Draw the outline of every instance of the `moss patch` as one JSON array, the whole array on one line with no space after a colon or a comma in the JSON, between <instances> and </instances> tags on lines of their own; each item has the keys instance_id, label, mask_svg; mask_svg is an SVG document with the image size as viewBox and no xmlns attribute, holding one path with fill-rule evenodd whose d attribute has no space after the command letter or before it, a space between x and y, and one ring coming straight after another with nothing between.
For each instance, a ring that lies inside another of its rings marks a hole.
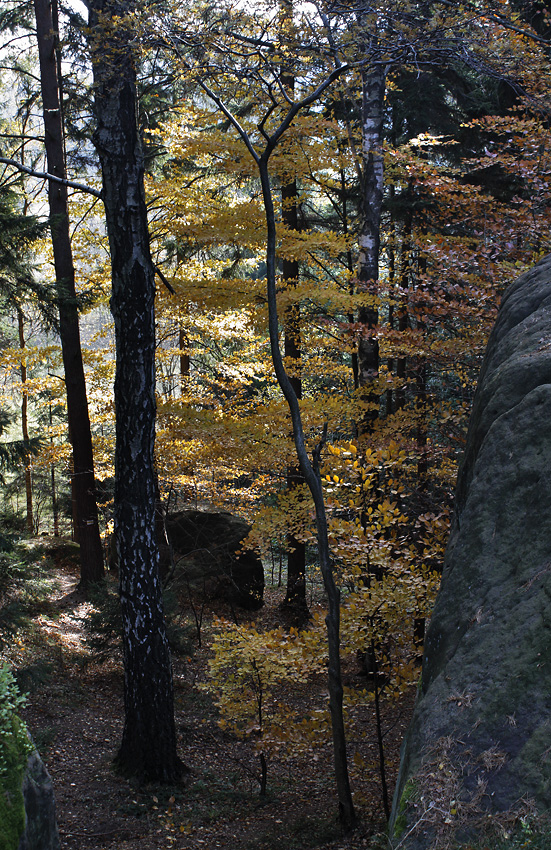
<instances>
[{"instance_id":1,"label":"moss patch","mask_svg":"<svg viewBox=\"0 0 551 850\"><path fill-rule=\"evenodd\" d=\"M22 780L28 756L33 749L25 726L16 714L17 710L24 701L19 695L11 672L4 666L0 671L0 823L2 827L0 834L0 850L17 850L21 836L25 827L25 809L22 788Z\"/></svg>"},{"instance_id":2,"label":"moss patch","mask_svg":"<svg viewBox=\"0 0 551 850\"><path fill-rule=\"evenodd\" d=\"M0 741L0 763L2 767L2 773L0 777L0 821L2 828L0 835L0 850L17 850L25 825L25 816L24 801L21 787L24 769L27 759L27 753L19 744L21 728L21 723L18 718L14 716L13 721L12 734L3 734Z\"/></svg>"},{"instance_id":3,"label":"moss patch","mask_svg":"<svg viewBox=\"0 0 551 850\"><path fill-rule=\"evenodd\" d=\"M394 838L399 839L404 832L407 826L407 820L406 811L408 803L415 795L416 791L416 783L414 779L409 779L405 786L398 805L398 811L394 826Z\"/></svg>"}]
</instances>

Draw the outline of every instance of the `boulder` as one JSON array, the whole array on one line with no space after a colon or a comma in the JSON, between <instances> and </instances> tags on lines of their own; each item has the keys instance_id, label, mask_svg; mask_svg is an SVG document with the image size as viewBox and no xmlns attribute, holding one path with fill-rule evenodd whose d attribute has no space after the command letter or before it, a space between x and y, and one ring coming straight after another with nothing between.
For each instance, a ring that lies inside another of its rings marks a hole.
<instances>
[{"instance_id":1,"label":"boulder","mask_svg":"<svg viewBox=\"0 0 551 850\"><path fill-rule=\"evenodd\" d=\"M33 750L14 759L13 755L19 748L14 739L7 741L5 735L1 755L6 760L3 766L3 772L0 783L0 850L59 850L60 846L56 817L54 793L51 779L37 751Z\"/></svg>"},{"instance_id":2,"label":"boulder","mask_svg":"<svg viewBox=\"0 0 551 850\"><path fill-rule=\"evenodd\" d=\"M421 684L411 724L405 739L389 831L395 846L409 850L446 847L448 841L476 838L487 822L497 822L528 807L549 811L551 798L551 257L546 258L507 289L484 358L468 432L465 454L458 477L455 516L446 553L441 586L426 638Z\"/></svg>"},{"instance_id":3,"label":"boulder","mask_svg":"<svg viewBox=\"0 0 551 850\"><path fill-rule=\"evenodd\" d=\"M185 510L168 515L166 522L166 531L173 553L177 574L189 582L190 588L211 598L222 598L247 609L257 609L263 604L264 572L261 559L254 551L240 549L251 528L247 522L227 512L216 512L193 510Z\"/></svg>"},{"instance_id":4,"label":"boulder","mask_svg":"<svg viewBox=\"0 0 551 850\"><path fill-rule=\"evenodd\" d=\"M27 765L23 776L22 790L25 812L25 827L18 846L18 850L59 850L60 844L56 820L54 795L52 781L36 749L28 758Z\"/></svg>"}]
</instances>

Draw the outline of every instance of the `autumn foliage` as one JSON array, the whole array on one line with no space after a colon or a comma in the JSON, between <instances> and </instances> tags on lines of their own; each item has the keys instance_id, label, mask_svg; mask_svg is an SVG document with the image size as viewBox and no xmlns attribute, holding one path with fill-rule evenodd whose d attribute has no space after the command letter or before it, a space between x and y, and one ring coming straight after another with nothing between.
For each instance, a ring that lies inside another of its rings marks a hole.
<instances>
[{"instance_id":1,"label":"autumn foliage","mask_svg":"<svg viewBox=\"0 0 551 850\"><path fill-rule=\"evenodd\" d=\"M253 526L248 542L269 561L285 552L290 538L307 545L310 622L261 632L253 625L218 621L207 688L214 694L223 727L254 740L265 762L324 740L329 728L326 708L313 704L307 716L295 714L297 694L303 706L310 681L325 672L324 603L315 555L316 532L312 502L305 486L287 487L287 470L296 462L288 410L274 377L267 328L264 206L256 168L242 140L203 89L215 84L254 141L283 110L272 83L257 87L263 55L254 45L274 27L267 78L289 79L289 55L300 87L331 73L339 55L348 67L321 99L295 118L271 156L271 176L277 203L277 262L296 261L300 273L290 287L279 278L278 315L297 317L300 355L285 364L302 385L300 406L310 455L327 429L320 470L328 515L331 553L342 600L342 658L367 667L366 687L345 691L346 718L353 739L358 706L375 698L379 684L389 696L398 696L417 679L423 629L437 590L453 499L453 488L482 353L505 286L549 250L551 155L548 115L549 59L525 21L507 4L480 4L479 15L460 7L426 13L431 20L418 20L407 2L388 7L388 32L379 34L377 61L387 61L383 130L384 189L380 227L379 278L368 287L359 284L357 240L364 219L361 102L363 35L374 23L367 13L347 28L339 16L329 39L325 20L311 36L302 11L289 31L272 8L253 13L228 5L228 19L241 28L239 39L198 3L183 22L176 9L157 20L155 48L163 58L158 68L149 47L154 40L147 20L124 21L143 39L139 54L145 145L152 152L146 185L152 252L158 275L156 306L157 417L156 458L160 498L171 506L220 507L245 516ZM113 474L113 336L107 309L110 285L103 222L93 203L72 196L73 250L87 327L86 368L97 477L107 483ZM61 357L53 333L20 345L7 329L0 357L3 379L0 406L14 407L21 392L21 366L26 368L26 394L33 399L34 429L45 435L32 470L67 477L71 452L63 420L51 413L66 404L57 374ZM368 332L360 317L368 310L375 316L379 367L367 391L358 381L358 342ZM297 187L297 229L286 226L281 190L295 180ZM50 280L50 251L45 242L34 249L44 277ZM11 117L11 130L25 131L22 114ZM171 107L153 121L155 101ZM464 66L451 50L466 44ZM221 60L235 58L235 73ZM28 305L28 328L37 311ZM107 507L104 532L112 530ZM246 54L253 70L242 70ZM98 181L89 165L89 183Z\"/></svg>"}]
</instances>

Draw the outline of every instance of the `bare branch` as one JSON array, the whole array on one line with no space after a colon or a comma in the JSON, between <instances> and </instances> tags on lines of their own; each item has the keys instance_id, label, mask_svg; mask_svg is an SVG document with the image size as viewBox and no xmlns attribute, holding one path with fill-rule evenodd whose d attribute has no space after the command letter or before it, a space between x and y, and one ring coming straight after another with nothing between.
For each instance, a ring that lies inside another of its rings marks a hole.
<instances>
[{"instance_id":1,"label":"bare branch","mask_svg":"<svg viewBox=\"0 0 551 850\"><path fill-rule=\"evenodd\" d=\"M16 160L4 157L0 157L0 163L14 167L21 172L38 179L43 179L60 184L84 193L90 194L97 198L102 198L102 192L92 187L64 178L59 177L46 172L40 172L22 164Z\"/></svg>"},{"instance_id":2,"label":"bare branch","mask_svg":"<svg viewBox=\"0 0 551 850\"><path fill-rule=\"evenodd\" d=\"M225 104L210 88L205 82L198 81L200 86L207 95L217 106L237 131L256 163L260 161L260 157L252 143L249 135L242 125Z\"/></svg>"},{"instance_id":3,"label":"bare branch","mask_svg":"<svg viewBox=\"0 0 551 850\"><path fill-rule=\"evenodd\" d=\"M321 95L343 72L349 68L349 64L342 64L337 67L320 83L316 89L299 101L296 101L278 127L270 137L269 142L272 149L276 146L281 137L286 131L298 113L308 106L317 101Z\"/></svg>"},{"instance_id":4,"label":"bare branch","mask_svg":"<svg viewBox=\"0 0 551 850\"><path fill-rule=\"evenodd\" d=\"M174 289L164 274L161 270L158 265L154 264L154 269L159 278L171 295L175 295L175 291Z\"/></svg>"}]
</instances>

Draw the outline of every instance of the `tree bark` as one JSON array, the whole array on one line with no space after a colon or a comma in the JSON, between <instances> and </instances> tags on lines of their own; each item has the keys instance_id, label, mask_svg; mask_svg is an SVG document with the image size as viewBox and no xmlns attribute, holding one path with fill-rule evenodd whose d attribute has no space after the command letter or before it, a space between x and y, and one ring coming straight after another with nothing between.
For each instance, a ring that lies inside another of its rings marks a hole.
<instances>
[{"instance_id":1,"label":"tree bark","mask_svg":"<svg viewBox=\"0 0 551 850\"><path fill-rule=\"evenodd\" d=\"M308 616L308 608L306 600L306 547L304 542L290 532L287 536L287 586L284 606L294 612L298 622ZM291 372L290 381L298 399L302 399L302 383L300 375L301 347L301 322L299 305L294 303L287 307L284 317L284 354ZM298 231L297 199L298 195L296 179L282 186L282 219L287 228L292 231ZM282 259L282 275L284 286L292 289L297 285L299 273L299 264L297 260ZM287 490L291 492L305 483L299 466L295 463L287 466Z\"/></svg>"},{"instance_id":2,"label":"tree bark","mask_svg":"<svg viewBox=\"0 0 551 850\"><path fill-rule=\"evenodd\" d=\"M59 537L59 509L57 497L56 479L55 470L55 464L52 462L50 469L51 494L52 504L53 523L54 537ZM49 422L51 428L53 424L52 405L50 400L49 405ZM50 444L53 445L53 437L50 435Z\"/></svg>"},{"instance_id":3,"label":"tree bark","mask_svg":"<svg viewBox=\"0 0 551 850\"><path fill-rule=\"evenodd\" d=\"M180 324L178 328L178 345L180 353L179 358L180 380L180 387L179 392L181 398L184 394L186 384L190 376L190 365L189 340L185 328Z\"/></svg>"},{"instance_id":4,"label":"tree bark","mask_svg":"<svg viewBox=\"0 0 551 850\"><path fill-rule=\"evenodd\" d=\"M283 608L287 609L297 624L302 623L309 615L306 599L306 547L304 542L291 533L287 533L287 585ZM302 398L301 361L301 325L300 306L292 301L285 311L283 318L284 336L284 350L290 382L298 400ZM296 178L292 170L288 176L284 176L281 189L282 211L282 222L289 232L298 232L298 191ZM293 0L279 0L279 35L283 44L293 38ZM283 257L282 262L282 276L284 288L290 290L296 289L299 277L299 260ZM281 84L290 100L294 100L295 86L295 77L288 59L281 62ZM300 466L295 462L289 464L286 471L287 492L291 493L305 483Z\"/></svg>"},{"instance_id":5,"label":"tree bark","mask_svg":"<svg viewBox=\"0 0 551 850\"><path fill-rule=\"evenodd\" d=\"M28 443L29 439L28 420L28 392L26 387L27 379L27 371L25 357L24 317L21 308L17 306L18 330L21 355L20 368L21 384L22 388L21 392L22 396L21 405L21 423L23 440ZM26 522L28 534L33 534L34 529L33 518L32 470L31 457L28 452L25 457L24 469L26 497Z\"/></svg>"},{"instance_id":6,"label":"tree bark","mask_svg":"<svg viewBox=\"0 0 551 850\"><path fill-rule=\"evenodd\" d=\"M276 296L276 275L275 271L276 239L275 215L268 166L268 162L274 146L268 145L264 153L257 160L262 187L267 227L267 245L266 254L270 341L275 374L290 409L295 446L302 473L313 498L315 507L319 563L328 600L328 612L326 618L328 653L328 683L330 712L331 716L335 774L339 804L339 814L342 825L346 830L354 828L356 820L349 779L343 709L343 692L340 657L340 592L335 582L330 554L326 513L318 462L311 463L307 453L298 400L284 366L279 344L279 329Z\"/></svg>"},{"instance_id":7,"label":"tree bark","mask_svg":"<svg viewBox=\"0 0 551 850\"><path fill-rule=\"evenodd\" d=\"M411 208L407 211L404 223L402 236L400 270L399 282L400 290L399 298L400 300L398 326L399 332L405 334L409 326L408 305L411 270L413 213ZM396 410L401 409L405 406L406 400L407 370L407 355L401 354L397 359L397 376L399 383L396 393ZM411 183L407 189L408 197L411 193Z\"/></svg>"},{"instance_id":8,"label":"tree bark","mask_svg":"<svg viewBox=\"0 0 551 850\"><path fill-rule=\"evenodd\" d=\"M50 181L48 185L51 235L59 306L59 323L66 389L69 429L73 452L72 495L76 518L75 535L80 545L81 585L86 586L101 579L104 573L103 554L100 538L95 490L92 443L81 346L75 287L75 275L70 238L67 186ZM56 57L56 33L54 29L51 3L47 0L34 0L40 69L48 173L66 179L63 125L59 92L58 64Z\"/></svg>"},{"instance_id":9,"label":"tree bark","mask_svg":"<svg viewBox=\"0 0 551 850\"><path fill-rule=\"evenodd\" d=\"M154 458L156 405L155 392L155 363L154 268L151 260L144 189L144 160L137 118L137 99L134 61L124 18L131 6L108 0L97 0L90 15L91 43L95 85L95 105L97 121L96 144L102 165L103 191L112 267L111 309L115 324L116 354L115 402L116 426L114 518L119 567L123 636L125 721L117 763L120 771L141 781L172 782L180 778L184 769L177 755L171 659L165 627L155 523L156 484Z\"/></svg>"},{"instance_id":10,"label":"tree bark","mask_svg":"<svg viewBox=\"0 0 551 850\"><path fill-rule=\"evenodd\" d=\"M383 194L383 152L382 148L383 108L386 80L385 66L379 63L373 63L366 66L362 73L362 133L363 223L359 238L358 279L358 291L368 298L359 310L359 321L363 326L358 346L359 386L365 388L364 395L366 410L363 416L360 431L369 431L378 414L379 395L372 387L379 375L379 345L375 332L378 322L378 308L377 304L378 290L380 239L380 223Z\"/></svg>"},{"instance_id":11,"label":"tree bark","mask_svg":"<svg viewBox=\"0 0 551 850\"><path fill-rule=\"evenodd\" d=\"M346 175L344 169L340 169L340 178L342 206L342 212L341 210L343 235L348 239L349 233L349 223L348 202L347 195L348 191ZM354 264L352 249L348 247L346 253L346 265L350 275L349 293L353 297L355 289L355 284L353 276ZM353 380L353 386L356 391L359 387L359 376L358 351L353 351L351 355L351 364ZM355 321L352 310L348 315L348 321L352 325Z\"/></svg>"}]
</instances>

